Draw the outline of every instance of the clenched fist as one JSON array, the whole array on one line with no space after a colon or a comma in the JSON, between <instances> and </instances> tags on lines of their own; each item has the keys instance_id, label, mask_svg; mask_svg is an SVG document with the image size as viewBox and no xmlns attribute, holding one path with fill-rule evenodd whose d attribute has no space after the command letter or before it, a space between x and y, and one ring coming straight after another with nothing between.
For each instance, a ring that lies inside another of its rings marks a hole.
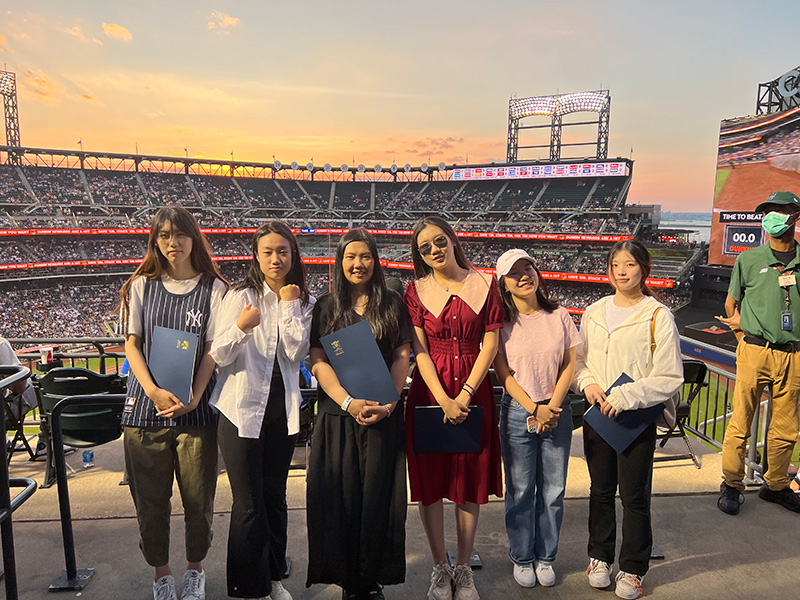
<instances>
[{"instance_id":1,"label":"clenched fist","mask_svg":"<svg viewBox=\"0 0 800 600\"><path fill-rule=\"evenodd\" d=\"M292 284L288 284L283 286L280 290L280 299L283 301L292 301L297 300L300 296L300 289L298 285Z\"/></svg>"},{"instance_id":2,"label":"clenched fist","mask_svg":"<svg viewBox=\"0 0 800 600\"><path fill-rule=\"evenodd\" d=\"M254 306L249 302L243 309L237 321L237 326L245 333L250 333L254 328L260 324L261 320L261 316L259 308Z\"/></svg>"}]
</instances>

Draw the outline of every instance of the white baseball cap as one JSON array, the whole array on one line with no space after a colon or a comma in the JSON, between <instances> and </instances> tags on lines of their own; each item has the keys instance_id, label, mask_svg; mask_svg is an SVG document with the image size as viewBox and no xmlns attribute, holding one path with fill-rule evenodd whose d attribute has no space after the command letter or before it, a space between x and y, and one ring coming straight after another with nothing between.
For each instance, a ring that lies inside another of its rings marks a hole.
<instances>
[{"instance_id":1,"label":"white baseball cap","mask_svg":"<svg viewBox=\"0 0 800 600\"><path fill-rule=\"evenodd\" d=\"M534 259L524 250L516 248L507 251L500 256L497 262L496 271L496 276L498 279L508 274L508 273L516 262L521 259L525 259L535 266Z\"/></svg>"}]
</instances>

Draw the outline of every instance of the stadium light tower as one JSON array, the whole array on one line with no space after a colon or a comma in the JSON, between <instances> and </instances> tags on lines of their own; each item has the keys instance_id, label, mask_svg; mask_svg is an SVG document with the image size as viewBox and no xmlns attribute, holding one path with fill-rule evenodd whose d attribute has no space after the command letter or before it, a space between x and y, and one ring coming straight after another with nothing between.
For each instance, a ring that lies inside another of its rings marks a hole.
<instances>
[{"instance_id":1,"label":"stadium light tower","mask_svg":"<svg viewBox=\"0 0 800 600\"><path fill-rule=\"evenodd\" d=\"M781 76L769 82L759 84L756 111L757 115L783 112L800 106L800 65L788 71Z\"/></svg>"},{"instance_id":2,"label":"stadium light tower","mask_svg":"<svg viewBox=\"0 0 800 600\"><path fill-rule=\"evenodd\" d=\"M3 97L6 135L6 146L20 147L20 136L19 117L17 99L16 78L14 72L0 71L0 93Z\"/></svg>"},{"instance_id":3,"label":"stadium light tower","mask_svg":"<svg viewBox=\"0 0 800 600\"><path fill-rule=\"evenodd\" d=\"M608 155L608 145L611 97L608 90L599 90L559 95L522 98L511 98L509 102L509 119L507 153L507 162L514 163L518 161L518 150L549 147L551 161L555 162L561 160L561 146L596 145L596 159L605 159ZM579 142L564 144L561 140L562 128L566 126L589 125L598 124L597 139L591 142ZM550 145L541 145L519 146L519 129L535 129L548 127L551 129ZM578 112L598 112L598 120L563 123L563 116ZM525 126L519 124L523 118L543 116L552 118L550 124Z\"/></svg>"}]
</instances>

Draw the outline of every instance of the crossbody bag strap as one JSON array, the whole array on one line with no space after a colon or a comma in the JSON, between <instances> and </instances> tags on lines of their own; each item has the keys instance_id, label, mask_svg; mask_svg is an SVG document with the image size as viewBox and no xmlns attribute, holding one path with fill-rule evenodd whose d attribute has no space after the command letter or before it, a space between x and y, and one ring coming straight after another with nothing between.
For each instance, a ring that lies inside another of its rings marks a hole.
<instances>
[{"instance_id":1,"label":"crossbody bag strap","mask_svg":"<svg viewBox=\"0 0 800 600\"><path fill-rule=\"evenodd\" d=\"M651 335L651 342L650 347L653 354L656 348L655 334L656 320L656 316L662 307L660 306L655 309L655 310L652 316L651 323L650 331Z\"/></svg>"}]
</instances>

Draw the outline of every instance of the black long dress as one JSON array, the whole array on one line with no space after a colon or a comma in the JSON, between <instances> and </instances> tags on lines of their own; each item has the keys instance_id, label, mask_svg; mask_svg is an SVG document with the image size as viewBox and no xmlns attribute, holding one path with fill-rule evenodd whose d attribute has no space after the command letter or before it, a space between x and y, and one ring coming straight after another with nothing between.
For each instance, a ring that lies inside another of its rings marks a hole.
<instances>
[{"instance_id":1,"label":"black long dress","mask_svg":"<svg viewBox=\"0 0 800 600\"><path fill-rule=\"evenodd\" d=\"M313 435L307 484L307 523L309 546L307 586L317 583L335 584L354 592L371 589L376 583L387 585L403 583L405 576L405 525L407 504L404 437L404 417L402 403L398 403L390 417L369 426L361 426L319 387L318 392L318 413ZM390 367L394 349L411 341L411 329L405 308L398 293L390 292L399 327L394 340L377 340L386 365ZM333 299L327 294L318 300L314 309L310 339L311 346L321 348L320 337L326 331Z\"/></svg>"}]
</instances>

